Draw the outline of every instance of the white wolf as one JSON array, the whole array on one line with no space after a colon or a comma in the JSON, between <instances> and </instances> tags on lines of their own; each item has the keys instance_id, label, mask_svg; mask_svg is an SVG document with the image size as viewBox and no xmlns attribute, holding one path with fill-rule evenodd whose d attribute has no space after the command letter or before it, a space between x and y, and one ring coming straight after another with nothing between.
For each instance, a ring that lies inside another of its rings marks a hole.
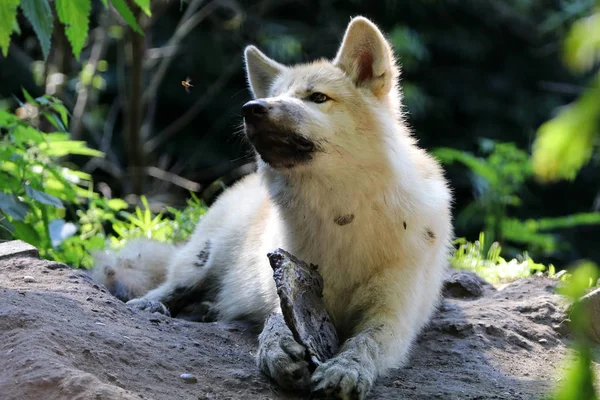
<instances>
[{"instance_id":1,"label":"white wolf","mask_svg":"<svg viewBox=\"0 0 600 400\"><path fill-rule=\"evenodd\" d=\"M364 399L377 376L389 368L402 365L418 332L426 324L437 303L452 236L450 191L439 164L416 145L403 118L398 80L400 75L390 46L375 24L360 16L351 20L335 59L288 67L272 60L251 45L244 50L249 85L255 99L243 106L246 136L257 152L258 171L225 192L202 219L188 243L172 252L150 252L153 266L159 260L169 267L163 284L127 304L140 309L163 309L163 304L175 315L194 302L211 317L227 320L244 319L265 325L259 337L258 366L264 373L286 388L311 389L317 394L347 399ZM305 360L304 348L294 341L282 318L267 253L279 247L307 262L318 265L324 280L324 300L343 344L337 354L310 374ZM127 287L126 274L121 274L123 286ZM144 263L144 250L137 257Z\"/></svg>"}]
</instances>

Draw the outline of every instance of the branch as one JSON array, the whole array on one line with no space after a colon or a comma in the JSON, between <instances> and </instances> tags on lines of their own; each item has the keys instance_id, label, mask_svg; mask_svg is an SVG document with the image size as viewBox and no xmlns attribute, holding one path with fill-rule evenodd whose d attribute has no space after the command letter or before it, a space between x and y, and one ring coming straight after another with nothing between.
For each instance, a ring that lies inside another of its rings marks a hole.
<instances>
[{"instance_id":1,"label":"branch","mask_svg":"<svg viewBox=\"0 0 600 400\"><path fill-rule=\"evenodd\" d=\"M141 127L143 115L143 104L142 100L144 81L143 61L145 50L145 37L128 28L128 44L131 48L129 90L126 102L127 111L125 117L124 148L129 155L127 164L128 168L132 173L132 191L136 194L142 194L144 189L144 178L143 169L145 165L145 156L141 140ZM140 20L141 10L136 10L136 19Z\"/></svg>"},{"instance_id":2,"label":"branch","mask_svg":"<svg viewBox=\"0 0 600 400\"><path fill-rule=\"evenodd\" d=\"M101 25L93 30L94 42L88 62L84 68L89 69L87 72L93 76L96 71L98 63L103 57L107 48L108 36L106 26L106 22L108 19L104 13L101 17ZM87 108L90 91L91 81L88 85L84 85L80 89L73 112L73 116L71 124L71 135L73 140L77 140L81 137L82 121Z\"/></svg>"},{"instance_id":3,"label":"branch","mask_svg":"<svg viewBox=\"0 0 600 400\"><path fill-rule=\"evenodd\" d=\"M149 176L162 180L183 188L187 190L196 192L200 191L201 187L199 183L189 180L180 176L164 170L160 169L156 167L147 167L146 171Z\"/></svg>"}]
</instances>

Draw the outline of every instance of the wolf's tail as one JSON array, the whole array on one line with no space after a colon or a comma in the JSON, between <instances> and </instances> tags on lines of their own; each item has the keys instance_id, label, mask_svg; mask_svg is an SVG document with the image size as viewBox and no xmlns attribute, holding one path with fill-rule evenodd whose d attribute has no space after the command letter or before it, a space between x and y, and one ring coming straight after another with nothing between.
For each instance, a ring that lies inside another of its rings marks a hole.
<instances>
[{"instance_id":1,"label":"wolf's tail","mask_svg":"<svg viewBox=\"0 0 600 400\"><path fill-rule=\"evenodd\" d=\"M131 299L141 297L165 281L169 262L174 256L177 246L147 239L136 239L126 243L123 248L116 250L105 250L93 253L94 266L91 272L92 279L102 284L115 296L123 301L127 301Z\"/></svg>"}]
</instances>

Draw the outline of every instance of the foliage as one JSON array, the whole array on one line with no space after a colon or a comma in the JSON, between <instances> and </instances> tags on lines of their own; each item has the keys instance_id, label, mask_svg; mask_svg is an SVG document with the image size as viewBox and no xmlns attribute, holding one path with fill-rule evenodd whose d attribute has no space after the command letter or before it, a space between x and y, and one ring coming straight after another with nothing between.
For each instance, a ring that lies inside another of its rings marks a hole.
<instances>
[{"instance_id":1,"label":"foliage","mask_svg":"<svg viewBox=\"0 0 600 400\"><path fill-rule=\"evenodd\" d=\"M553 181L561 179L573 180L581 168L589 162L592 156L600 130L600 70L595 75L590 86L577 100L560 110L557 116L542 125L538 130L532 157L535 174L541 181ZM572 71L579 73L591 73L598 64L600 52L600 8L595 13L580 19L574 23L564 41L563 48L563 58Z\"/></svg>"},{"instance_id":2,"label":"foliage","mask_svg":"<svg viewBox=\"0 0 600 400\"><path fill-rule=\"evenodd\" d=\"M470 168L476 200L464 208L458 215L456 219L457 226L482 225L486 236L490 244L496 241L503 243L507 241L524 245L533 253L538 252L548 254L561 247L556 235L547 231L587 225L600 225L600 212L582 213L559 217L521 220L511 216L511 211L522 205L521 195L525 185L533 176L529 155L524 151L519 149L512 143L498 143L488 140L481 140L481 146L488 154L486 158L481 158L469 153L450 148L439 148L432 152L445 164L459 162ZM489 250L483 246L484 251Z\"/></svg>"},{"instance_id":3,"label":"foliage","mask_svg":"<svg viewBox=\"0 0 600 400\"><path fill-rule=\"evenodd\" d=\"M485 249L485 235L482 231L477 241L473 242L469 242L464 238L459 238L453 243L458 246L452 256L451 261L451 265L456 269L473 271L490 283L499 283L528 277L537 272L542 272L547 271L550 276L554 275L555 269L551 263L547 268L545 265L534 262L526 253L508 261L501 257L501 246L496 242L492 243L486 253Z\"/></svg>"},{"instance_id":4,"label":"foliage","mask_svg":"<svg viewBox=\"0 0 600 400\"><path fill-rule=\"evenodd\" d=\"M25 101L17 111L22 114L22 118L5 110L0 110L0 128L3 136L0 142L0 238L23 240L39 248L42 256L77 267L90 267L92 262L90 255L91 251L103 248L107 245L120 246L126 241L141 236L161 241L178 242L185 240L192 232L195 225L207 208L194 194L183 211L168 206L167 211L172 217L172 221L161 213L155 216L151 211L146 198L142 197L143 208L135 207L133 212L128 212L129 205L123 200L101 198L92 189L91 176L76 169L65 167L61 162L61 156L76 155L99 157L103 154L86 146L85 142L71 140L65 131L69 123L67 111L61 101L47 94L35 99L24 90ZM59 132L45 133L35 127L43 117ZM76 218L72 221L67 220L69 211L74 211Z\"/></svg>"},{"instance_id":5,"label":"foliage","mask_svg":"<svg viewBox=\"0 0 600 400\"><path fill-rule=\"evenodd\" d=\"M76 233L60 242L56 248L50 251L52 258L76 267L91 267L93 261L90 254L93 250L101 249L107 246L115 248L121 247L128 241L136 238L143 237L163 242L178 243L187 239L191 234L196 224L206 210L205 204L192 194L185 208L181 210L171 207L167 207L166 213L155 214L151 211L146 197L141 198L142 207L136 206L131 212L127 211L128 204L120 199L114 199L96 198L91 200L87 207L77 210Z\"/></svg>"},{"instance_id":6,"label":"foliage","mask_svg":"<svg viewBox=\"0 0 600 400\"><path fill-rule=\"evenodd\" d=\"M589 261L575 269L567 283L560 289L560 293L564 295L573 302L569 316L571 320L570 325L574 340L571 346L575 353L575 357L568 369L559 389L552 398L552 400L598 400L594 386L595 376L592 354L592 344L586 336L585 331L588 315L583 309L580 300L590 287L594 286L600 276L597 266Z\"/></svg>"},{"instance_id":7,"label":"foliage","mask_svg":"<svg viewBox=\"0 0 600 400\"><path fill-rule=\"evenodd\" d=\"M24 114L22 119L4 110L0 110L0 128L3 133L0 143L0 226L6 234L24 240L41 249L43 255L52 247L54 229L62 230L64 224L65 204L78 204L84 198L91 198L93 194L90 189L91 176L75 169L68 168L60 164L57 158L68 155L102 156L99 151L88 148L84 142L69 140L68 135L65 131L68 126L67 110L59 100L47 95L34 99L24 90L27 104L21 103L21 109ZM59 132L45 133L41 132L33 126L33 122L44 117ZM60 229L57 224L62 224Z\"/></svg>"},{"instance_id":8,"label":"foliage","mask_svg":"<svg viewBox=\"0 0 600 400\"><path fill-rule=\"evenodd\" d=\"M91 1L56 0L56 9L58 18L65 26L65 33L68 39L71 44L73 53L78 60L82 49L88 34L89 24L89 16L91 9Z\"/></svg>"},{"instance_id":9,"label":"foliage","mask_svg":"<svg viewBox=\"0 0 600 400\"><path fill-rule=\"evenodd\" d=\"M127 241L135 238L142 237L164 242L177 243L184 241L190 236L199 220L206 211L206 206L193 193L187 202L187 206L182 210L171 207L167 207L166 211L171 214L171 218L167 218L164 213L154 214L152 213L145 197L142 198L143 209L136 207L133 213L121 212L122 220L113 220L112 228L118 235L110 237L111 244L115 247L120 247Z\"/></svg>"},{"instance_id":10,"label":"foliage","mask_svg":"<svg viewBox=\"0 0 600 400\"><path fill-rule=\"evenodd\" d=\"M441 148L434 150L433 154L445 164L451 164L456 161L468 166L473 176L473 187L476 192L475 201L466 207L457 217L456 222L459 226L483 220L486 237L492 242L502 239L501 222L505 220L508 215L508 208L511 206L515 207L521 204L519 193L523 184L530 174L530 168L527 154L511 143L496 143L489 141L485 141L483 146L486 151L492 150L484 160L469 153L450 148Z\"/></svg>"},{"instance_id":11,"label":"foliage","mask_svg":"<svg viewBox=\"0 0 600 400\"><path fill-rule=\"evenodd\" d=\"M52 34L54 25L52 10L48 0L3 0L0 6L0 48L5 57L7 56L11 35L15 30L19 31L17 19L17 7L19 3L24 15L31 24L36 34L41 46L44 58L47 59L50 51ZM87 37L89 28L89 18L92 7L92 0L56 0L56 11L59 21L65 25L65 33L71 45L73 53L78 60L82 49ZM144 34L136 20L135 16L125 0L101 0L105 8L111 3L124 20L138 33ZM146 15L150 16L149 0L133 0Z\"/></svg>"}]
</instances>

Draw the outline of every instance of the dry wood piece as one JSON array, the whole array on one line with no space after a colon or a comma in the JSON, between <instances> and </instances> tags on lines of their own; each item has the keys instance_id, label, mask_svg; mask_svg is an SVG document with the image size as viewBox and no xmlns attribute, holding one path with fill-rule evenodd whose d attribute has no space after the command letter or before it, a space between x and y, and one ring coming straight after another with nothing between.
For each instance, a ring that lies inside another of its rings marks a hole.
<instances>
[{"instance_id":1,"label":"dry wood piece","mask_svg":"<svg viewBox=\"0 0 600 400\"><path fill-rule=\"evenodd\" d=\"M316 368L321 363L332 357L338 350L339 342L335 328L325 309L322 295L323 289L323 280L315 265L309 265L281 249L267 255L274 272L274 277L285 322L292 332L296 341L306 347L308 361L312 368Z\"/></svg>"}]
</instances>

